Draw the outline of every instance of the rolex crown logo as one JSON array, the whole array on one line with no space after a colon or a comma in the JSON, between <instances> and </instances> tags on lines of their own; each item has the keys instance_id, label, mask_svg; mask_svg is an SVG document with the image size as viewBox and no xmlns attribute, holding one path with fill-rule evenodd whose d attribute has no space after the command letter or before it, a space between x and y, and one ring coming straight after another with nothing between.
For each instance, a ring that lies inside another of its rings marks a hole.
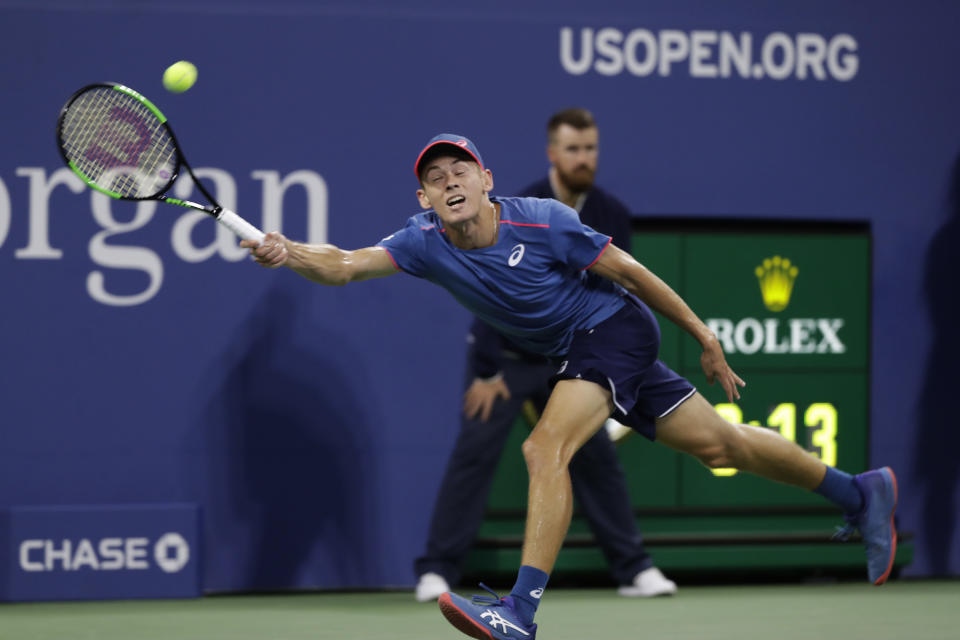
<instances>
[{"instance_id":1,"label":"rolex crown logo","mask_svg":"<svg viewBox=\"0 0 960 640\"><path fill-rule=\"evenodd\" d=\"M798 268L790 263L789 259L777 256L763 260L762 264L756 267L755 271L765 306L771 311L778 312L786 308L789 303L794 282L798 273Z\"/></svg>"}]
</instances>

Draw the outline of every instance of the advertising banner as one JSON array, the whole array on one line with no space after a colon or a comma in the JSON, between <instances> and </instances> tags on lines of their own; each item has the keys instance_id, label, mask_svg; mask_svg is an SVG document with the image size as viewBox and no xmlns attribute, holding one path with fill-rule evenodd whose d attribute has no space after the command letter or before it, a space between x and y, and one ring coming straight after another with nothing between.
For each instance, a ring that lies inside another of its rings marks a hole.
<instances>
[{"instance_id":1,"label":"advertising banner","mask_svg":"<svg viewBox=\"0 0 960 640\"><path fill-rule=\"evenodd\" d=\"M3 544L0 566L0 601L22 601L145 598L187 598L201 595L200 564L199 508L191 504L163 504L157 505L50 506L13 507L0 512L0 540Z\"/></svg>"}]
</instances>

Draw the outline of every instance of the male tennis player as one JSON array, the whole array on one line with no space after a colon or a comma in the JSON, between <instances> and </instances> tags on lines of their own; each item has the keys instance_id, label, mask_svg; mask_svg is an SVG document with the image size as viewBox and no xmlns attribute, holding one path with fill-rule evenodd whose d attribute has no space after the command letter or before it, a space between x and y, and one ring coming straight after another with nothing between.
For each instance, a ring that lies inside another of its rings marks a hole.
<instances>
[{"instance_id":1,"label":"male tennis player","mask_svg":"<svg viewBox=\"0 0 960 640\"><path fill-rule=\"evenodd\" d=\"M717 338L671 288L603 235L582 224L573 210L553 199L491 197L493 177L473 143L460 135L442 134L431 139L417 157L414 169L420 183L416 198L426 212L410 217L405 227L374 246L347 252L334 246L296 243L273 231L259 244L241 242L264 267L286 266L312 281L331 286L404 272L437 283L452 293L466 308L526 350L557 360L556 384L537 425L522 446L529 474L528 508L522 563L510 596L465 598L448 592L438 599L442 612L457 629L478 639L534 639L537 630L533 618L571 519L572 493L568 468L571 457L611 414L647 437L694 456L709 467L731 467L820 493L841 507L851 528L859 529L866 543L869 580L879 585L886 581L893 565L896 535L892 518L898 496L895 475L887 467L852 476L830 467L770 429L727 423L689 383L658 360L659 327L647 304L693 336L702 345L701 365L709 383L719 382L731 403L745 384L729 367Z\"/></svg>"},{"instance_id":2,"label":"male tennis player","mask_svg":"<svg viewBox=\"0 0 960 640\"><path fill-rule=\"evenodd\" d=\"M418 601L436 600L460 580L462 566L482 524L488 496L500 457L518 415L533 413L532 425L545 405L552 388L549 382L557 369L543 355L528 353L476 318L470 327L466 387L458 433L435 501L424 552L413 564L418 580L414 594ZM569 464L572 490L622 596L648 598L676 593L677 585L662 573L646 550L632 508L625 475L607 428L599 430L583 444ZM550 115L546 128L549 174L523 190L519 195L560 200L575 210L583 223L611 237L614 245L630 247L630 212L617 198L594 184L599 154L599 131L593 115L584 108L567 108ZM632 431L611 419L617 433Z\"/></svg>"}]
</instances>

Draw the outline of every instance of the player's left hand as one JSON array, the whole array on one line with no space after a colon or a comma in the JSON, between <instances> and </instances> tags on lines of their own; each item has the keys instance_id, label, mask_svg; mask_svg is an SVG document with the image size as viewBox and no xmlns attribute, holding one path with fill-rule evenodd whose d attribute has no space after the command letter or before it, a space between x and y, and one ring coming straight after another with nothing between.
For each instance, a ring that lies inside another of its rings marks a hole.
<instances>
[{"instance_id":1,"label":"player's left hand","mask_svg":"<svg viewBox=\"0 0 960 640\"><path fill-rule=\"evenodd\" d=\"M251 256L260 264L269 268L276 268L284 265L289 257L288 240L283 234L274 231L267 234L259 245L254 241L248 240L243 240L240 244L241 247L249 248L251 252Z\"/></svg>"},{"instance_id":2,"label":"player's left hand","mask_svg":"<svg viewBox=\"0 0 960 640\"><path fill-rule=\"evenodd\" d=\"M727 396L729 402L740 399L740 394L737 387L745 387L746 383L731 369L725 359L722 348L718 342L714 341L706 346L701 356L701 366L706 376L708 383L712 385L717 381L719 381Z\"/></svg>"}]
</instances>

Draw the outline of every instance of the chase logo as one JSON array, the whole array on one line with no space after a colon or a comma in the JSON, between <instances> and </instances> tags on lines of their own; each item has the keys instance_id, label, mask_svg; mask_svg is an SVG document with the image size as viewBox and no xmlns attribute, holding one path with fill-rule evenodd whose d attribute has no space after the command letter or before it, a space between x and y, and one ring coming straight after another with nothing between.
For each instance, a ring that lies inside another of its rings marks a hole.
<instances>
[{"instance_id":1,"label":"chase logo","mask_svg":"<svg viewBox=\"0 0 960 640\"><path fill-rule=\"evenodd\" d=\"M154 559L158 566L166 573L176 573L182 570L189 560L190 556L190 549L186 540L179 533L173 532L164 534L154 545Z\"/></svg>"},{"instance_id":2,"label":"chase logo","mask_svg":"<svg viewBox=\"0 0 960 640\"><path fill-rule=\"evenodd\" d=\"M123 538L119 537L108 537L96 541L85 538L79 540L27 539L19 544L19 565L23 572L43 572L91 570L95 571L128 570L150 570L151 541L144 537ZM169 532L159 537L152 546L152 555L156 566L166 573L177 573L184 569L190 558L190 546L181 533Z\"/></svg>"},{"instance_id":3,"label":"chase logo","mask_svg":"<svg viewBox=\"0 0 960 640\"><path fill-rule=\"evenodd\" d=\"M784 310L789 304L794 283L798 273L798 268L791 264L790 260L777 255L763 260L761 264L755 270L764 304L769 311L778 312Z\"/></svg>"}]
</instances>

